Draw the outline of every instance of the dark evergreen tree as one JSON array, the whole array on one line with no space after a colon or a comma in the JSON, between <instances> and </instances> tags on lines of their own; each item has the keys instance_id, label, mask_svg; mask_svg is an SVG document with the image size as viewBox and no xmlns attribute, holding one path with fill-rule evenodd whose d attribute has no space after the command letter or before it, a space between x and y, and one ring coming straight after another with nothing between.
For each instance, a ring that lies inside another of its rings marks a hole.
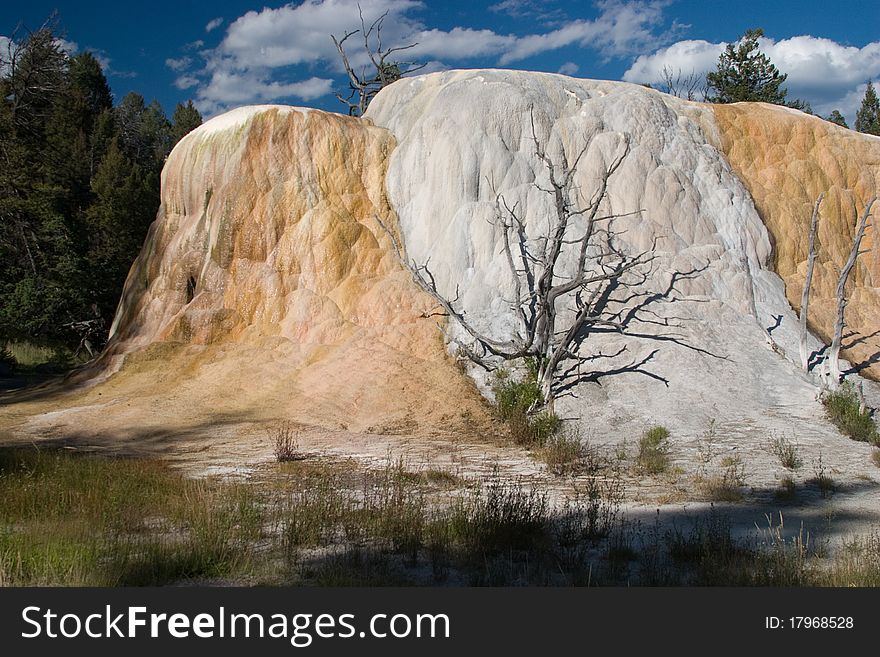
<instances>
[{"instance_id":1,"label":"dark evergreen tree","mask_svg":"<svg viewBox=\"0 0 880 657\"><path fill-rule=\"evenodd\" d=\"M0 53L0 248L0 341L22 338L50 344L64 342L75 348L87 335L92 346L99 347L110 324L125 278L159 206L159 174L172 144L172 126L156 101L146 106L141 95L129 94L116 108L99 62L88 52L70 57L60 50L57 37L48 26L13 40L8 52Z\"/></svg>"},{"instance_id":2,"label":"dark evergreen tree","mask_svg":"<svg viewBox=\"0 0 880 657\"><path fill-rule=\"evenodd\" d=\"M845 128L849 127L844 116L837 110L835 108L831 113L826 120L841 126Z\"/></svg>"},{"instance_id":3,"label":"dark evergreen tree","mask_svg":"<svg viewBox=\"0 0 880 657\"><path fill-rule=\"evenodd\" d=\"M728 44L724 52L720 55L716 70L707 74L707 84L714 93L710 94L708 101L718 103L727 103L750 101L784 104L787 90L781 86L787 78L787 74L781 74L765 54L760 51L758 40L764 34L761 28L748 30L736 44Z\"/></svg>"},{"instance_id":4,"label":"dark evergreen tree","mask_svg":"<svg viewBox=\"0 0 880 657\"><path fill-rule=\"evenodd\" d=\"M188 100L186 104L178 103L175 109L172 119L171 137L172 145L176 144L181 138L202 124L202 117L199 111L196 109L191 100Z\"/></svg>"},{"instance_id":5,"label":"dark evergreen tree","mask_svg":"<svg viewBox=\"0 0 880 657\"><path fill-rule=\"evenodd\" d=\"M119 146L118 140L114 138L110 143L106 153L92 180L92 189L96 200L87 211L86 218L90 239L88 258L91 268L90 285L93 291L93 302L97 304L99 313L109 321L117 305L128 270L142 243L150 224L155 217L158 203L154 191L150 187L139 165L128 158Z\"/></svg>"},{"instance_id":6,"label":"dark evergreen tree","mask_svg":"<svg viewBox=\"0 0 880 657\"><path fill-rule=\"evenodd\" d=\"M866 90L861 106L856 115L855 130L859 132L875 135L880 135L880 101L878 97L871 81L869 81Z\"/></svg>"}]
</instances>

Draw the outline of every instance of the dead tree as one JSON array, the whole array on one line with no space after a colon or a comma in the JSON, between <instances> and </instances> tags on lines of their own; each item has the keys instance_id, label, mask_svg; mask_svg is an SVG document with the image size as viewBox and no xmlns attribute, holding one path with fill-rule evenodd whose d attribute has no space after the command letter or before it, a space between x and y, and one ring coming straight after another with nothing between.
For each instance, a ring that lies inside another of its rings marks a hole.
<instances>
[{"instance_id":1,"label":"dead tree","mask_svg":"<svg viewBox=\"0 0 880 657\"><path fill-rule=\"evenodd\" d=\"M817 254L816 243L815 243L818 225L820 206L825 194L821 193L815 203L810 223L807 267L802 294L802 300L800 310L800 353L801 363L804 371L809 371L809 353L807 341L808 335L807 322L808 318L809 298L815 262Z\"/></svg>"},{"instance_id":2,"label":"dead tree","mask_svg":"<svg viewBox=\"0 0 880 657\"><path fill-rule=\"evenodd\" d=\"M847 301L845 294L845 288L849 277L858 257L861 242L868 224L868 218L871 213L871 208L877 199L876 195L868 202L862 215L857 224L852 247L848 258L840 274L836 288L837 314L834 333L829 352L826 369L828 384L832 387L836 387L840 382L839 354L841 346L842 336L845 323L844 314Z\"/></svg>"},{"instance_id":3,"label":"dead tree","mask_svg":"<svg viewBox=\"0 0 880 657\"><path fill-rule=\"evenodd\" d=\"M680 68L675 73L669 66L664 66L661 73L662 79L660 90L671 95L691 101L700 99L705 101L708 94L708 88L704 76L699 75L693 71L689 74L685 75Z\"/></svg>"},{"instance_id":4,"label":"dead tree","mask_svg":"<svg viewBox=\"0 0 880 657\"><path fill-rule=\"evenodd\" d=\"M367 27L360 6L358 5L361 24L361 29L345 33L340 40L331 34L331 38L341 57L349 79L349 93L346 98L337 92L336 98L347 105L351 116L362 116L371 101L380 90L405 75L426 67L425 63L394 61L387 61L390 55L416 47L418 43L383 49L381 30L388 11L382 14ZM373 73L368 73L369 66L364 66L358 74L350 62L344 47L345 41L358 33L362 34L364 47L373 68ZM375 48L371 42L375 38Z\"/></svg>"},{"instance_id":5,"label":"dead tree","mask_svg":"<svg viewBox=\"0 0 880 657\"><path fill-rule=\"evenodd\" d=\"M465 338L452 340L469 360L490 372L511 361L532 358L543 397L543 408L552 412L564 363L569 367L597 358L596 354L582 357L580 353L586 334L599 329L623 332L627 324L619 315L607 311L607 298L619 286L627 289L645 282L648 273L638 271L653 260L653 250L634 254L625 253L611 224L615 218L640 214L641 210L624 214L600 214L611 178L629 153L628 139L604 170L591 196L582 204L578 197L585 198L573 181L578 165L590 145L588 141L570 163L563 154L559 163L553 161L537 136L532 116L534 151L546 171L549 187L534 182L535 187L551 196L554 210L548 218L548 230L535 238L528 238L526 223L517 204L511 206L502 194L496 194L496 214L494 222L501 232L503 252L514 282L514 296L509 307L516 317L517 327L511 337L499 338L488 335L477 328L458 305L458 288L453 299L441 293L427 262L420 264L406 258L398 240L387 228L397 255L410 272L417 285L434 299L446 316L464 330ZM563 271L561 256L566 252L575 257L575 271Z\"/></svg>"}]
</instances>

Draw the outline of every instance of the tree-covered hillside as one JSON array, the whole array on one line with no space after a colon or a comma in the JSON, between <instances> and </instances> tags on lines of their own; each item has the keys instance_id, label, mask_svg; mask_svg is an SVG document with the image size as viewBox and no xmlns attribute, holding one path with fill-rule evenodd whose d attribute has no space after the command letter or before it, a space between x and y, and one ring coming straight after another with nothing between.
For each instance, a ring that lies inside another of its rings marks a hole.
<instances>
[{"instance_id":1,"label":"tree-covered hillside","mask_svg":"<svg viewBox=\"0 0 880 657\"><path fill-rule=\"evenodd\" d=\"M146 104L142 96L130 92L116 105L98 59L88 52L68 56L53 29L46 27L34 32L16 36L0 51L0 348L9 340L26 340L95 350L103 344L130 266L158 209L160 174L166 155L180 138L202 122L193 104L179 105L170 121L157 102Z\"/></svg>"}]
</instances>

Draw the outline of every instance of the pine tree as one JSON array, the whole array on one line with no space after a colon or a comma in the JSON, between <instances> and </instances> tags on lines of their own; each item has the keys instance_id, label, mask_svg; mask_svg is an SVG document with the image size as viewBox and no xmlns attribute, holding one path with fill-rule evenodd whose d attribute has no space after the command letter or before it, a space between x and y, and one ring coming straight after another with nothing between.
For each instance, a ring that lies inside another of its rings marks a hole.
<instances>
[{"instance_id":1,"label":"pine tree","mask_svg":"<svg viewBox=\"0 0 880 657\"><path fill-rule=\"evenodd\" d=\"M707 74L707 84L716 92L707 100L717 103L728 103L750 101L784 104L787 90L781 86L788 76L779 72L766 55L759 50L758 40L764 33L761 27L747 31L736 44L728 44L724 52L720 55L716 71Z\"/></svg>"},{"instance_id":2,"label":"pine tree","mask_svg":"<svg viewBox=\"0 0 880 657\"><path fill-rule=\"evenodd\" d=\"M202 124L202 116L189 99L186 104L178 103L172 118L171 138L174 145L187 134Z\"/></svg>"},{"instance_id":3,"label":"pine tree","mask_svg":"<svg viewBox=\"0 0 880 657\"><path fill-rule=\"evenodd\" d=\"M837 110L835 108L831 113L826 120L841 126L845 128L849 127L844 116Z\"/></svg>"},{"instance_id":4,"label":"pine tree","mask_svg":"<svg viewBox=\"0 0 880 657\"><path fill-rule=\"evenodd\" d=\"M880 135L880 102L871 81L868 81L866 91L861 106L856 115L855 130L859 132L875 135Z\"/></svg>"},{"instance_id":5,"label":"pine tree","mask_svg":"<svg viewBox=\"0 0 880 657\"><path fill-rule=\"evenodd\" d=\"M0 340L21 338L56 345L61 341L75 348L83 337L82 326L109 327L125 278L159 206L159 174L172 144L171 125L157 101L147 106L141 96L130 93L116 109L100 63L88 52L70 58L61 50L52 28L46 27L12 41L8 51L0 52L0 152L4 157L0 172ZM89 332L90 344L98 348L102 339Z\"/></svg>"},{"instance_id":6,"label":"pine tree","mask_svg":"<svg viewBox=\"0 0 880 657\"><path fill-rule=\"evenodd\" d=\"M107 319L111 318L119 299L124 281L132 262L144 240L149 225L155 217L157 201L140 166L128 158L120 147L118 140L114 138L110 143L106 153L96 172L91 185L95 200L85 215L89 236L88 259L92 266L90 286L94 303L98 305L99 312Z\"/></svg>"}]
</instances>

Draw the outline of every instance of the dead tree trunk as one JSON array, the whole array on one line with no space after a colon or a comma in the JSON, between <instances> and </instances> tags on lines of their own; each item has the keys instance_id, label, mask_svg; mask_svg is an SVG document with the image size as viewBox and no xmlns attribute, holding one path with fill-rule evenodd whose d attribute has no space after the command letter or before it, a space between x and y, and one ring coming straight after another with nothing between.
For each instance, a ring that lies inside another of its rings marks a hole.
<instances>
[{"instance_id":1,"label":"dead tree trunk","mask_svg":"<svg viewBox=\"0 0 880 657\"><path fill-rule=\"evenodd\" d=\"M550 186L533 185L552 196L554 210L549 218L547 231L536 238L528 238L526 223L516 203L511 207L501 193L496 195L496 224L501 230L503 252L513 279L515 298L509 304L517 319L518 327L514 335L501 338L490 336L477 329L463 311L457 307L458 289L455 298L449 298L439 291L434 277L427 265L407 259L396 236L384 226L402 263L407 267L417 285L434 299L445 315L462 328L467 338L453 340L468 359L490 372L510 361L533 359L543 397L543 409L553 411L561 363L569 361L585 361L579 354L584 332L595 327L623 332L625 325L605 309L603 298L611 285L630 288L634 283L625 279L626 274L653 261L653 249L630 256L617 244L609 223L616 218L640 213L600 215L611 177L618 169L630 151L628 141L624 139L623 147L601 174L594 191L585 205L578 203L579 188L574 184L574 174L589 145L588 141L570 164L562 155L561 162L554 162L537 136L532 116L532 133L536 156L544 166ZM560 256L570 249L576 263L573 271L561 271ZM560 326L560 310L569 321ZM643 283L648 276L644 273L636 282Z\"/></svg>"},{"instance_id":2,"label":"dead tree trunk","mask_svg":"<svg viewBox=\"0 0 880 657\"><path fill-rule=\"evenodd\" d=\"M829 385L835 388L840 382L839 355L845 321L844 317L846 304L845 288L849 277L858 257L860 245L866 229L872 206L877 199L876 195L868 203L857 225L850 254L838 280L836 291L837 305L837 315L833 337L829 352L826 371Z\"/></svg>"},{"instance_id":3,"label":"dead tree trunk","mask_svg":"<svg viewBox=\"0 0 880 657\"><path fill-rule=\"evenodd\" d=\"M808 318L809 298L816 256L817 252L815 242L818 225L820 205L824 197L824 192L817 199L813 211L810 224L807 267L803 289L800 311L800 357L802 366L805 372L809 370L809 353L807 341L808 335L807 322Z\"/></svg>"}]
</instances>

